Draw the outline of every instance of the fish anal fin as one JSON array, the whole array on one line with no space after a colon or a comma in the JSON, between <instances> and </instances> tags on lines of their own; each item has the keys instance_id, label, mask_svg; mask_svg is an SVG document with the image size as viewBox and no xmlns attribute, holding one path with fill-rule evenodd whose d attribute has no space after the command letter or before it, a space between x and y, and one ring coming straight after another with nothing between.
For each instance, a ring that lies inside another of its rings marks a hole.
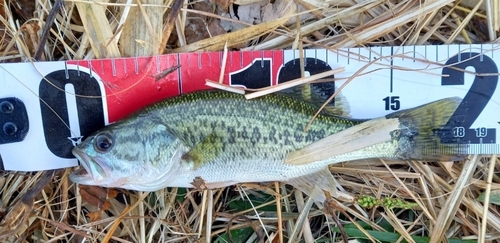
<instances>
[{"instance_id":1,"label":"fish anal fin","mask_svg":"<svg viewBox=\"0 0 500 243\"><path fill-rule=\"evenodd\" d=\"M317 172L299 177L294 178L284 182L293 186L304 193L311 197L315 200L319 202L323 202L327 199L324 191L328 192L332 197L338 197L337 184L335 179L326 166L325 168Z\"/></svg>"},{"instance_id":2,"label":"fish anal fin","mask_svg":"<svg viewBox=\"0 0 500 243\"><path fill-rule=\"evenodd\" d=\"M224 138L218 135L214 132L206 137L200 142L190 149L186 154L182 155L182 159L189 162L193 164L195 169L202 165L215 159L223 152L224 144Z\"/></svg>"}]
</instances>

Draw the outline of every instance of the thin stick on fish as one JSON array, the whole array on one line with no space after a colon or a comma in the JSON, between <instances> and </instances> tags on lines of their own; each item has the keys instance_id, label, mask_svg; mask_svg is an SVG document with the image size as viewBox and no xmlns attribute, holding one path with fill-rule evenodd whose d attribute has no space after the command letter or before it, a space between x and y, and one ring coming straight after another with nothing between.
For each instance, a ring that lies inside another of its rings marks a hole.
<instances>
[{"instance_id":1,"label":"thin stick on fish","mask_svg":"<svg viewBox=\"0 0 500 243\"><path fill-rule=\"evenodd\" d=\"M227 49L228 42L226 41L224 48L222 61L221 66L220 74L219 79L219 84L222 84L224 79L224 75L227 62L228 48Z\"/></svg>"},{"instance_id":2,"label":"thin stick on fish","mask_svg":"<svg viewBox=\"0 0 500 243\"><path fill-rule=\"evenodd\" d=\"M227 91L234 93L241 94L245 94L245 90L241 88L235 87L229 85L221 84L218 82L207 79L206 80L206 85L210 87L222 90Z\"/></svg>"},{"instance_id":3,"label":"thin stick on fish","mask_svg":"<svg viewBox=\"0 0 500 243\"><path fill-rule=\"evenodd\" d=\"M318 161L330 157L350 152L376 144L392 140L391 138L390 132L398 129L400 123L396 117L391 119L381 119L371 120L356 126L347 129L335 134L331 135L313 143L299 150L291 152L284 163L297 165L309 163L313 161Z\"/></svg>"},{"instance_id":4,"label":"thin stick on fish","mask_svg":"<svg viewBox=\"0 0 500 243\"><path fill-rule=\"evenodd\" d=\"M251 93L245 95L246 99L251 99L266 95L272 93L293 87L326 77L345 71L344 67L339 68L306 77L296 79L283 83L270 87Z\"/></svg>"},{"instance_id":5,"label":"thin stick on fish","mask_svg":"<svg viewBox=\"0 0 500 243\"><path fill-rule=\"evenodd\" d=\"M240 94L244 94L247 99L251 99L259 97L293 87L303 84L309 83L326 82L336 81L333 79L324 80L323 78L342 72L345 70L343 67L314 75L307 77L295 79L290 81L273 86L263 88L259 89L246 89L232 86L228 85L222 83L223 74L224 72L222 71L218 82L208 79L206 79L205 85L214 88L222 90ZM225 59L228 57L223 57L223 67L225 67ZM246 91L256 91L248 94L245 94Z\"/></svg>"}]
</instances>

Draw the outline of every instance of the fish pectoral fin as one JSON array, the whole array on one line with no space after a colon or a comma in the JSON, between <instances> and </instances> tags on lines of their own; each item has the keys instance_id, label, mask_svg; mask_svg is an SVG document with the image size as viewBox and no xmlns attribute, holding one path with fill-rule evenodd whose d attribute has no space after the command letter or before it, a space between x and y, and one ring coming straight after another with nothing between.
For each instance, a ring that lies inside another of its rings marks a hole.
<instances>
[{"instance_id":1,"label":"fish pectoral fin","mask_svg":"<svg viewBox=\"0 0 500 243\"><path fill-rule=\"evenodd\" d=\"M223 151L225 138L218 135L214 132L206 137L200 142L190 149L186 154L182 155L182 159L191 163L194 165L194 168L197 168L202 165L217 158Z\"/></svg>"},{"instance_id":2,"label":"fish pectoral fin","mask_svg":"<svg viewBox=\"0 0 500 243\"><path fill-rule=\"evenodd\" d=\"M284 163L298 165L306 164L327 159L336 156L351 152L373 145L384 142L391 141L391 133L395 130L399 129L400 123L397 118L384 118L370 120L337 133L331 135L315 142L299 150L289 153Z\"/></svg>"},{"instance_id":3,"label":"fish pectoral fin","mask_svg":"<svg viewBox=\"0 0 500 243\"><path fill-rule=\"evenodd\" d=\"M329 192L332 197L338 197L338 192L336 187L337 183L335 179L327 167L315 173L306 175L299 177L291 179L284 182L293 186L309 196L320 202L323 202L327 199L325 194L323 191Z\"/></svg>"}]
</instances>

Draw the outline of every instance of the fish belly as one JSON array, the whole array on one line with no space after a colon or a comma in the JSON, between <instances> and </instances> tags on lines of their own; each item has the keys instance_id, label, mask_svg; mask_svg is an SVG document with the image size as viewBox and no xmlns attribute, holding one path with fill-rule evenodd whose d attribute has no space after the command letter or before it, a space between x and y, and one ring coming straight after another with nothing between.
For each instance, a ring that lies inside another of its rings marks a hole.
<instances>
[{"instance_id":1,"label":"fish belly","mask_svg":"<svg viewBox=\"0 0 500 243\"><path fill-rule=\"evenodd\" d=\"M230 162L224 161L214 161L206 164L195 169L187 169L179 173L176 179L170 183L172 187L193 187L192 183L196 180L203 180L207 187L211 188L215 188L233 185L237 183L254 182L264 182L277 181L286 182L294 178L314 173L326 167L318 164L296 165L288 165L281 160L249 159Z\"/></svg>"}]
</instances>

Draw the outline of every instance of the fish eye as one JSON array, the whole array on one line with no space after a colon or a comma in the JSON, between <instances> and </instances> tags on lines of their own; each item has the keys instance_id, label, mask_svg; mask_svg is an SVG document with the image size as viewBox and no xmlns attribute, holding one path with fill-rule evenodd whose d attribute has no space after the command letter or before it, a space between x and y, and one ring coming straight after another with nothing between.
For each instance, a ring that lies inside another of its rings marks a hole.
<instances>
[{"instance_id":1,"label":"fish eye","mask_svg":"<svg viewBox=\"0 0 500 243\"><path fill-rule=\"evenodd\" d=\"M102 132L98 134L97 134L95 139L94 142L94 147L97 152L104 153L108 152L112 147L113 145L113 139L114 139L112 134L108 132Z\"/></svg>"}]
</instances>

